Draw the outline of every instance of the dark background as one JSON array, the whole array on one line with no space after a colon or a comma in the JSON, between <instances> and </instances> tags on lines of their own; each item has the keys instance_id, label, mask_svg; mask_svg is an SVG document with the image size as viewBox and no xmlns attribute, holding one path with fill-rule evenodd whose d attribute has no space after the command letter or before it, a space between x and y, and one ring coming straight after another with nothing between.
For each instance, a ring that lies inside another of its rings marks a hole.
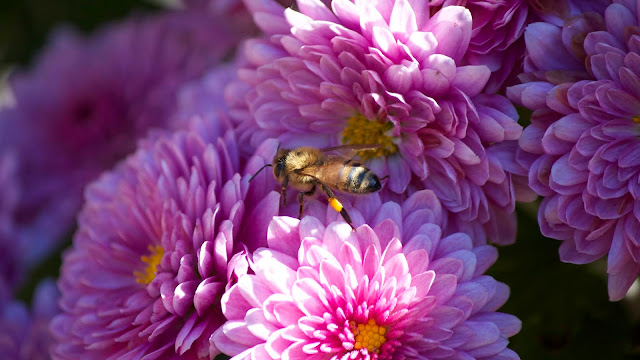
<instances>
[{"instance_id":1,"label":"dark background","mask_svg":"<svg viewBox=\"0 0 640 360\"><path fill-rule=\"evenodd\" d=\"M536 222L537 203L518 205L519 235L515 245L500 248L500 258L488 273L511 287L511 298L501 310L518 316L524 322L521 332L511 339L510 347L524 359L640 359L640 295L636 294L616 303L609 302L607 296L605 259L584 266L560 263L557 252L560 242L541 237ZM45 43L49 33L56 25L68 24L87 33L107 22L121 19L132 13L158 11L158 6L148 2L136 0L56 0L0 0L0 71L16 65L20 67L28 66ZM28 302L38 280L46 276L56 276L60 263L61 249L34 271L19 292L18 297ZM526 113L520 123L527 123Z\"/></svg>"},{"instance_id":2,"label":"dark background","mask_svg":"<svg viewBox=\"0 0 640 360\"><path fill-rule=\"evenodd\" d=\"M130 0L1 0L0 5L0 65L27 64L44 44L51 29L60 24L67 24L84 31L90 31L106 22L122 19L132 12L155 11L159 8L150 1Z\"/></svg>"}]
</instances>

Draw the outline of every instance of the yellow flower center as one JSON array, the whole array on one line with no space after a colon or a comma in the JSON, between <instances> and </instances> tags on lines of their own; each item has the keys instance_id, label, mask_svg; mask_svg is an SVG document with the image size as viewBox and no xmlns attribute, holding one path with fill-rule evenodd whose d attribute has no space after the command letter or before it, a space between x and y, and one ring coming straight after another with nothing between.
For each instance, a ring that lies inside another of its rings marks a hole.
<instances>
[{"instance_id":1,"label":"yellow flower center","mask_svg":"<svg viewBox=\"0 0 640 360\"><path fill-rule=\"evenodd\" d=\"M134 276L136 277L136 281L141 284L148 284L152 282L157 272L157 268L164 254L164 249L159 245L149 245L150 254L141 256L141 261L147 264L143 271L134 271Z\"/></svg>"},{"instance_id":2,"label":"yellow flower center","mask_svg":"<svg viewBox=\"0 0 640 360\"><path fill-rule=\"evenodd\" d=\"M354 321L350 321L350 328L355 338L354 349L359 350L365 348L371 353L380 353L380 348L387 340L385 335L387 331L386 327L378 326L373 319L369 319L366 324L358 323Z\"/></svg>"},{"instance_id":3,"label":"yellow flower center","mask_svg":"<svg viewBox=\"0 0 640 360\"><path fill-rule=\"evenodd\" d=\"M637 115L632 117L632 121L635 123L640 124L640 115Z\"/></svg>"},{"instance_id":4,"label":"yellow flower center","mask_svg":"<svg viewBox=\"0 0 640 360\"><path fill-rule=\"evenodd\" d=\"M390 121L384 122L366 119L363 115L359 114L348 119L347 125L342 134L342 141L344 145L378 145L379 149L362 151L358 153L363 160L383 156L387 156L396 152L398 148L393 142L391 137L387 133L394 127Z\"/></svg>"}]
</instances>

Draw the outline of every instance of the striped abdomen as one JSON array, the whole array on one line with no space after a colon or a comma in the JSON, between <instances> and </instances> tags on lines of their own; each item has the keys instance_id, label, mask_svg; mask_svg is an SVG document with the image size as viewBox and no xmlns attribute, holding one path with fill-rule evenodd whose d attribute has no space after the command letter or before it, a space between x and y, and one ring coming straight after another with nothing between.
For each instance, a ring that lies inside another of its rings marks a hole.
<instances>
[{"instance_id":1,"label":"striped abdomen","mask_svg":"<svg viewBox=\"0 0 640 360\"><path fill-rule=\"evenodd\" d=\"M381 186L380 181L376 174L367 168L358 163L354 163L352 164L345 164L340 173L340 180L337 184L338 190L349 193L364 194L371 193L380 190Z\"/></svg>"}]
</instances>

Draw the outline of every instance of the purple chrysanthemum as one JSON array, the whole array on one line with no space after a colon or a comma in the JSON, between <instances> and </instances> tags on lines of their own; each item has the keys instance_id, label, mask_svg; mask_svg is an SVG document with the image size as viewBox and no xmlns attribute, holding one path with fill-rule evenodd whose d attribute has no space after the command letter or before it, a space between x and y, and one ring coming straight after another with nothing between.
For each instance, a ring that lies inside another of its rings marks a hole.
<instances>
[{"instance_id":1,"label":"purple chrysanthemum","mask_svg":"<svg viewBox=\"0 0 640 360\"><path fill-rule=\"evenodd\" d=\"M22 303L8 298L9 292L0 283L0 354L3 359L22 360L50 360L49 349L53 342L53 337L49 329L50 320L60 311L57 302L59 294L54 281L46 279L37 285L30 310Z\"/></svg>"},{"instance_id":2,"label":"purple chrysanthemum","mask_svg":"<svg viewBox=\"0 0 640 360\"><path fill-rule=\"evenodd\" d=\"M560 256L563 261L574 263L588 263L608 254L608 287L610 300L620 300L640 273L640 145L640 27L638 23L638 3L626 1L616 1L602 14L590 13L566 23L563 29L551 24L537 23L530 26L525 34L531 71L522 77L527 83L509 89L509 97L534 111L531 120L531 125L523 132L518 159L529 171L529 185L540 195L545 197L539 209L539 224L544 235L561 240Z\"/></svg>"},{"instance_id":3,"label":"purple chrysanthemum","mask_svg":"<svg viewBox=\"0 0 640 360\"><path fill-rule=\"evenodd\" d=\"M283 8L273 1L247 1L256 21L268 37L248 41L244 50L249 66L239 71L240 80L229 86L226 93L245 153L250 153L265 138L278 138L283 146L307 145L326 147L344 144L380 144L380 150L363 154L367 165L381 177L390 176L385 189L399 194L406 191L413 177L420 187L433 190L446 208L464 223L476 221L482 224L490 221L490 199L497 186L501 193L510 193L511 182L509 174L495 183L494 171L504 172L503 165L487 154L487 148L519 137L521 131L515 109L504 96L480 94L492 72L485 66L458 66L467 52L472 32L472 22L469 10L458 6L446 6L431 17L415 9L405 0L370 3L365 1L353 3L346 0L332 1L330 10L317 0L298 1L298 11ZM513 207L514 199L510 199L503 209Z\"/></svg>"},{"instance_id":4,"label":"purple chrysanthemum","mask_svg":"<svg viewBox=\"0 0 640 360\"><path fill-rule=\"evenodd\" d=\"M13 73L9 81L15 104L0 113L0 144L2 149L11 148L18 158L17 176L24 189L14 218L24 238L21 242L28 247L27 255L31 263L44 255L71 227L81 203L84 185L124 156L134 150L137 139L145 135L150 128L164 128L172 126L167 122L175 106L175 91L186 81L201 75L205 70L218 63L235 43L237 36L225 30L224 21L193 12L176 12L156 16L142 17L109 26L86 38L67 30L58 31L32 70Z\"/></svg>"},{"instance_id":5,"label":"purple chrysanthemum","mask_svg":"<svg viewBox=\"0 0 640 360\"><path fill-rule=\"evenodd\" d=\"M518 359L517 354L507 348L508 338L520 330L520 321L513 316L495 311L508 299L509 287L482 273L496 260L497 252L493 247L486 245L474 247L468 235L460 233L442 237L439 223L442 216L439 202L430 190L415 193L400 205L393 202L382 203L378 194L367 196L361 213L353 210L354 217L368 222L354 232L343 222L325 221L324 217L307 216L300 220L289 217L275 217L269 227L267 241L269 248L258 249L253 255L251 267L254 273L241 276L222 298L223 311L228 321L211 337L218 348L235 359L394 359L417 358L442 359Z\"/></svg>"},{"instance_id":6,"label":"purple chrysanthemum","mask_svg":"<svg viewBox=\"0 0 640 360\"><path fill-rule=\"evenodd\" d=\"M218 139L216 128L222 120L218 119L217 123L198 121L191 132L182 132L143 143L138 151L112 172L105 174L87 189L85 206L79 216L79 228L75 236L72 250L65 254L59 284L62 294L61 306L64 312L55 319L52 327L58 341L54 353L58 359L155 358L208 359L218 353L209 343L209 337L224 320L218 303L225 290L247 267L235 253L265 245L264 239L268 222L278 212L278 193L263 193L259 181L248 184L248 176L242 177L238 173L237 144L231 130Z\"/></svg>"}]
</instances>

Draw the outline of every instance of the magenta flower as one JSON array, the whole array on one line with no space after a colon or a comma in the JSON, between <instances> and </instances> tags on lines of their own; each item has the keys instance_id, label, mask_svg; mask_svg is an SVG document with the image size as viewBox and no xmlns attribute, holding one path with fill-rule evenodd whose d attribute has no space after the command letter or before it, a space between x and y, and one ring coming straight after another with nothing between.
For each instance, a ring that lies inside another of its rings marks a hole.
<instances>
[{"instance_id":1,"label":"magenta flower","mask_svg":"<svg viewBox=\"0 0 640 360\"><path fill-rule=\"evenodd\" d=\"M43 360L50 359L49 349L53 342L53 337L49 329L49 324L51 320L60 310L57 304L59 294L54 281L48 279L38 283L30 309L21 302L8 298L9 292L0 282L0 353L4 359L27 360Z\"/></svg>"},{"instance_id":2,"label":"magenta flower","mask_svg":"<svg viewBox=\"0 0 640 360\"><path fill-rule=\"evenodd\" d=\"M593 13L559 28L548 24L533 24L527 30L526 37L530 63L535 64L537 70L522 77L528 82L509 89L509 97L533 110L531 125L523 132L518 159L524 167L529 169L529 183L534 191L545 197L540 207L538 216L542 233L546 236L561 240L560 255L562 261L581 264L590 262L607 255L608 288L610 300L618 300L624 297L627 291L640 272L640 247L637 240L640 236L640 142L639 138L640 90L640 38L634 34L638 29L638 4L615 0L601 16ZM545 56L551 48L558 49L559 56ZM581 78L587 80L562 82Z\"/></svg>"},{"instance_id":3,"label":"magenta flower","mask_svg":"<svg viewBox=\"0 0 640 360\"><path fill-rule=\"evenodd\" d=\"M323 217L306 216L301 220L289 217L276 217L270 224L267 237L268 248L261 248L254 253L251 268L255 274L244 274L222 297L222 306L228 321L212 336L214 344L233 359L396 359L413 358L518 359L517 354L507 348L508 338L520 330L520 321L512 315L495 312L508 299L509 287L482 273L496 260L497 252L493 247L486 245L474 247L468 235L460 233L443 238L438 224L442 215L438 200L431 191L419 191L401 204L392 202L382 203L378 194L367 196L361 205L362 213L352 210L354 217L369 224L360 226L355 233L342 221L328 221ZM328 208L315 201L314 209Z\"/></svg>"},{"instance_id":4,"label":"magenta flower","mask_svg":"<svg viewBox=\"0 0 640 360\"><path fill-rule=\"evenodd\" d=\"M31 70L14 72L9 80L15 101L15 105L0 112L0 143L2 148L13 148L18 159L17 177L24 190L15 217L29 261L33 263L58 244L62 237L72 226L81 202L84 185L134 149L138 138L143 137L149 129L170 127L168 120L175 107L175 92L186 81L201 75L206 69L218 63L234 43L237 36L224 30L224 18L216 22L211 17L189 12L175 12L168 14L139 18L112 25L87 38L66 30L57 33Z\"/></svg>"},{"instance_id":5,"label":"magenta flower","mask_svg":"<svg viewBox=\"0 0 640 360\"><path fill-rule=\"evenodd\" d=\"M363 154L368 166L381 177L390 176L385 188L396 193L404 193L414 177L422 188L433 189L447 210L460 217L460 222L488 222L490 213L486 191L492 191L492 166L503 169L500 163L492 164L486 150L489 145L517 139L521 132L515 107L503 96L480 94L492 72L485 66L459 66L469 47L472 31L472 20L469 10L455 6L447 6L430 17L404 0L395 1L392 5L384 3L333 1L331 10L316 0L298 1L298 11L283 8L272 1L247 1L248 6L267 37L248 41L244 53L250 65L238 72L240 80L230 85L226 93L245 153L249 154L265 138L278 138L284 148L302 144L323 147L345 144L380 144L380 150ZM503 187L510 188L509 181L502 181ZM505 209L513 205L513 197Z\"/></svg>"},{"instance_id":6,"label":"magenta flower","mask_svg":"<svg viewBox=\"0 0 640 360\"><path fill-rule=\"evenodd\" d=\"M209 337L224 321L219 304L222 294L248 266L236 253L266 245L265 238L267 224L278 211L278 193L261 192L260 181L248 184L248 176L240 176L236 141L231 130L219 137L215 124L199 121L191 127L197 131L178 133L143 142L140 149L112 172L103 175L87 189L85 205L78 218L79 228L74 238L73 248L65 254L59 284L62 293L61 306L64 313L55 318L52 327L58 343L53 351L58 359L155 358L209 359L219 352L209 344Z\"/></svg>"}]
</instances>

